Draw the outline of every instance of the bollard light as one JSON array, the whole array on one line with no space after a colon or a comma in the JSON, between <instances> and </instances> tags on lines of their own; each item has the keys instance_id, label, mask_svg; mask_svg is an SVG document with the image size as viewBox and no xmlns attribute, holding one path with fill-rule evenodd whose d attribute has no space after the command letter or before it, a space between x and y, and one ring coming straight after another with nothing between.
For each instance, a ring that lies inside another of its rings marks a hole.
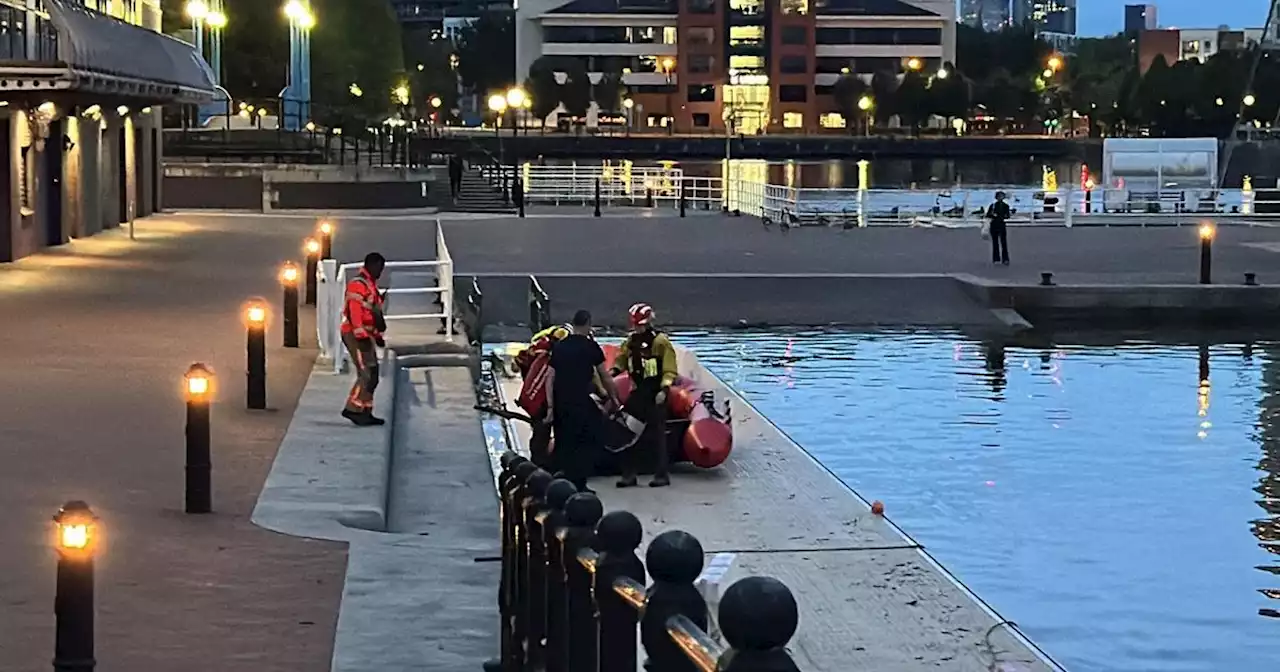
<instances>
[{"instance_id":1,"label":"bollard light","mask_svg":"<svg viewBox=\"0 0 1280 672\"><path fill-rule=\"evenodd\" d=\"M69 501L52 517L55 524L55 547L57 554L55 609L55 652L53 664L55 672L90 672L97 665L94 656L94 560L98 539L97 517L84 501Z\"/></svg>"},{"instance_id":2,"label":"bollard light","mask_svg":"<svg viewBox=\"0 0 1280 672\"><path fill-rule=\"evenodd\" d=\"M313 238L307 238L304 244L304 248L306 264L305 273L305 305L316 305L317 299L317 272L321 249L319 241Z\"/></svg>"},{"instance_id":3,"label":"bollard light","mask_svg":"<svg viewBox=\"0 0 1280 672\"><path fill-rule=\"evenodd\" d=\"M1211 223L1204 223L1199 227L1200 247L1200 259L1199 280L1200 284L1211 284L1212 246L1213 240L1216 235L1216 229Z\"/></svg>"},{"instance_id":4,"label":"bollard light","mask_svg":"<svg viewBox=\"0 0 1280 672\"><path fill-rule=\"evenodd\" d=\"M245 310L247 375L246 401L248 409L261 410L266 409L266 353L265 338L267 327L267 309L265 303L255 299L248 304Z\"/></svg>"},{"instance_id":5,"label":"bollard light","mask_svg":"<svg viewBox=\"0 0 1280 672\"><path fill-rule=\"evenodd\" d=\"M299 302L298 284L299 278L299 270L293 262L286 262L280 273L280 279L283 289L283 346L287 348L299 348L299 326L298 322Z\"/></svg>"},{"instance_id":6,"label":"bollard light","mask_svg":"<svg viewBox=\"0 0 1280 672\"><path fill-rule=\"evenodd\" d=\"M211 406L214 376L212 370L202 363L191 364L185 375L186 426L185 431L185 511L189 514L211 513L212 509L211 462Z\"/></svg>"},{"instance_id":7,"label":"bollard light","mask_svg":"<svg viewBox=\"0 0 1280 672\"><path fill-rule=\"evenodd\" d=\"M320 248L320 259L332 259L332 243L335 227L331 222L323 221L319 224L318 229Z\"/></svg>"}]
</instances>

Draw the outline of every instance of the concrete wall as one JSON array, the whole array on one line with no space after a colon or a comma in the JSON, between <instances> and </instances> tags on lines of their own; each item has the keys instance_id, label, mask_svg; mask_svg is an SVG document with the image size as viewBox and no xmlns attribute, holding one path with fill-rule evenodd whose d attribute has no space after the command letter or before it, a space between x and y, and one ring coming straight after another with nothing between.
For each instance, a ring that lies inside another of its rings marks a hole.
<instances>
[{"instance_id":1,"label":"concrete wall","mask_svg":"<svg viewBox=\"0 0 1280 672\"><path fill-rule=\"evenodd\" d=\"M263 211L263 180L260 174L256 176L198 177L164 176L163 181L164 209L218 209Z\"/></svg>"}]
</instances>

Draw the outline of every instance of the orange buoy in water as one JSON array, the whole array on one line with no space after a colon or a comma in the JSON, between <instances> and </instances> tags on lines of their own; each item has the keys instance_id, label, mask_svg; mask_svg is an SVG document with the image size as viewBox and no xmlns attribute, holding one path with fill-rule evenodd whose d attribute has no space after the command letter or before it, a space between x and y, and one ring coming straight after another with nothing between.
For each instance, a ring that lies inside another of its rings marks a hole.
<instances>
[{"instance_id":1,"label":"orange buoy in water","mask_svg":"<svg viewBox=\"0 0 1280 672\"><path fill-rule=\"evenodd\" d=\"M871 504L871 511L874 515L883 516L884 512L884 505L881 501L877 500Z\"/></svg>"}]
</instances>

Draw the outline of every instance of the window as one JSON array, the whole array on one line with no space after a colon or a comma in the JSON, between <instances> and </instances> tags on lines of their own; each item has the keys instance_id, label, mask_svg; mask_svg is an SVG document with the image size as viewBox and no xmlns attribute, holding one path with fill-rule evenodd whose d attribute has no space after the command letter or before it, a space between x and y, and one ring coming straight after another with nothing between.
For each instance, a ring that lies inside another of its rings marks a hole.
<instances>
[{"instance_id":1,"label":"window","mask_svg":"<svg viewBox=\"0 0 1280 672\"><path fill-rule=\"evenodd\" d=\"M801 74L807 72L807 58L804 56L783 56L780 60L779 68L781 73L794 74Z\"/></svg>"},{"instance_id":2,"label":"window","mask_svg":"<svg viewBox=\"0 0 1280 672\"><path fill-rule=\"evenodd\" d=\"M740 15L753 16L764 14L763 0L729 0L729 8Z\"/></svg>"},{"instance_id":3,"label":"window","mask_svg":"<svg viewBox=\"0 0 1280 672\"><path fill-rule=\"evenodd\" d=\"M796 129L803 127L803 114L798 112L784 112L783 117L783 128Z\"/></svg>"},{"instance_id":4,"label":"window","mask_svg":"<svg viewBox=\"0 0 1280 672\"><path fill-rule=\"evenodd\" d=\"M709 27L695 27L686 29L686 40L689 45L710 45L714 43L714 29Z\"/></svg>"},{"instance_id":5,"label":"window","mask_svg":"<svg viewBox=\"0 0 1280 672\"><path fill-rule=\"evenodd\" d=\"M688 0L688 12L696 14L714 14L716 10L715 0Z\"/></svg>"},{"instance_id":6,"label":"window","mask_svg":"<svg viewBox=\"0 0 1280 672\"><path fill-rule=\"evenodd\" d=\"M716 98L716 91L714 85L705 84L694 84L687 87L687 102L693 103L702 102L715 102Z\"/></svg>"},{"instance_id":7,"label":"window","mask_svg":"<svg viewBox=\"0 0 1280 672\"><path fill-rule=\"evenodd\" d=\"M820 115L820 126L823 128L844 128L846 127L844 116L838 112L830 112Z\"/></svg>"},{"instance_id":8,"label":"window","mask_svg":"<svg viewBox=\"0 0 1280 672\"><path fill-rule=\"evenodd\" d=\"M9 60L26 60L27 56L25 28L26 24L26 14L25 10L14 8L8 5L0 5L0 59Z\"/></svg>"},{"instance_id":9,"label":"window","mask_svg":"<svg viewBox=\"0 0 1280 672\"><path fill-rule=\"evenodd\" d=\"M729 66L730 70L748 71L760 71L764 69L764 60L762 56L742 55L730 55L729 62Z\"/></svg>"},{"instance_id":10,"label":"window","mask_svg":"<svg viewBox=\"0 0 1280 672\"><path fill-rule=\"evenodd\" d=\"M783 26L781 30L781 42L785 45L803 45L807 43L807 32L804 26Z\"/></svg>"},{"instance_id":11,"label":"window","mask_svg":"<svg viewBox=\"0 0 1280 672\"><path fill-rule=\"evenodd\" d=\"M702 74L710 73L714 66L714 58L709 55L695 54L689 56L687 63L687 68L689 73Z\"/></svg>"},{"instance_id":12,"label":"window","mask_svg":"<svg viewBox=\"0 0 1280 672\"><path fill-rule=\"evenodd\" d=\"M731 26L729 30L729 38L730 46L754 46L763 44L764 38L764 26Z\"/></svg>"},{"instance_id":13,"label":"window","mask_svg":"<svg viewBox=\"0 0 1280 672\"><path fill-rule=\"evenodd\" d=\"M710 121L711 117L709 113L694 113L692 116L693 127L707 128L711 125Z\"/></svg>"},{"instance_id":14,"label":"window","mask_svg":"<svg viewBox=\"0 0 1280 672\"><path fill-rule=\"evenodd\" d=\"M664 26L662 29L662 44L676 44L677 40L677 30L675 26Z\"/></svg>"},{"instance_id":15,"label":"window","mask_svg":"<svg viewBox=\"0 0 1280 672\"><path fill-rule=\"evenodd\" d=\"M55 27L51 21L37 16L35 20L36 35L35 46L36 52L33 56L33 60L44 62L54 62L58 60L58 35Z\"/></svg>"},{"instance_id":16,"label":"window","mask_svg":"<svg viewBox=\"0 0 1280 672\"><path fill-rule=\"evenodd\" d=\"M834 95L834 85L816 85L814 88L815 95Z\"/></svg>"},{"instance_id":17,"label":"window","mask_svg":"<svg viewBox=\"0 0 1280 672\"><path fill-rule=\"evenodd\" d=\"M808 87L805 85L781 85L779 88L779 101L784 102L793 102L800 103L807 102L807 97Z\"/></svg>"},{"instance_id":18,"label":"window","mask_svg":"<svg viewBox=\"0 0 1280 672\"><path fill-rule=\"evenodd\" d=\"M809 4L808 0L781 0L780 3L783 15L804 15L808 14L809 8Z\"/></svg>"},{"instance_id":19,"label":"window","mask_svg":"<svg viewBox=\"0 0 1280 672\"><path fill-rule=\"evenodd\" d=\"M648 114L646 118L646 123L648 127L660 127L665 128L672 123L672 117L660 114Z\"/></svg>"},{"instance_id":20,"label":"window","mask_svg":"<svg viewBox=\"0 0 1280 672\"><path fill-rule=\"evenodd\" d=\"M815 61L815 72L829 74L847 74L852 72L852 59L845 57L818 57Z\"/></svg>"}]
</instances>

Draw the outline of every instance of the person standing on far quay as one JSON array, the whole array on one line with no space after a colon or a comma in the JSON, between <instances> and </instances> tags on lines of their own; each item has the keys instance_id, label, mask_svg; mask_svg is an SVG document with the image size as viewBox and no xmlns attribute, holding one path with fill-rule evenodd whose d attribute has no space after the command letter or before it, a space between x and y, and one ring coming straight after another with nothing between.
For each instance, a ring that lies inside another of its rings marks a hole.
<instances>
[{"instance_id":1,"label":"person standing on far quay","mask_svg":"<svg viewBox=\"0 0 1280 672\"><path fill-rule=\"evenodd\" d=\"M571 322L572 334L552 344L547 385L551 391L548 396L547 419L552 424L555 438L554 463L580 492L588 492L587 479L592 475L597 456L603 446L604 418L592 396L597 375L603 385L613 408L619 407L619 394L612 378L604 368L605 356L601 347L591 337L591 314L585 310L577 310Z\"/></svg>"},{"instance_id":2,"label":"person standing on far quay","mask_svg":"<svg viewBox=\"0 0 1280 672\"><path fill-rule=\"evenodd\" d=\"M995 196L996 200L988 209L986 215L989 220L989 235L992 246L992 257L993 263L1000 263L1007 266L1010 262L1008 249L1007 232L1007 222L1011 216L1011 208L1005 200L1006 196L1003 191L998 191Z\"/></svg>"}]
</instances>

